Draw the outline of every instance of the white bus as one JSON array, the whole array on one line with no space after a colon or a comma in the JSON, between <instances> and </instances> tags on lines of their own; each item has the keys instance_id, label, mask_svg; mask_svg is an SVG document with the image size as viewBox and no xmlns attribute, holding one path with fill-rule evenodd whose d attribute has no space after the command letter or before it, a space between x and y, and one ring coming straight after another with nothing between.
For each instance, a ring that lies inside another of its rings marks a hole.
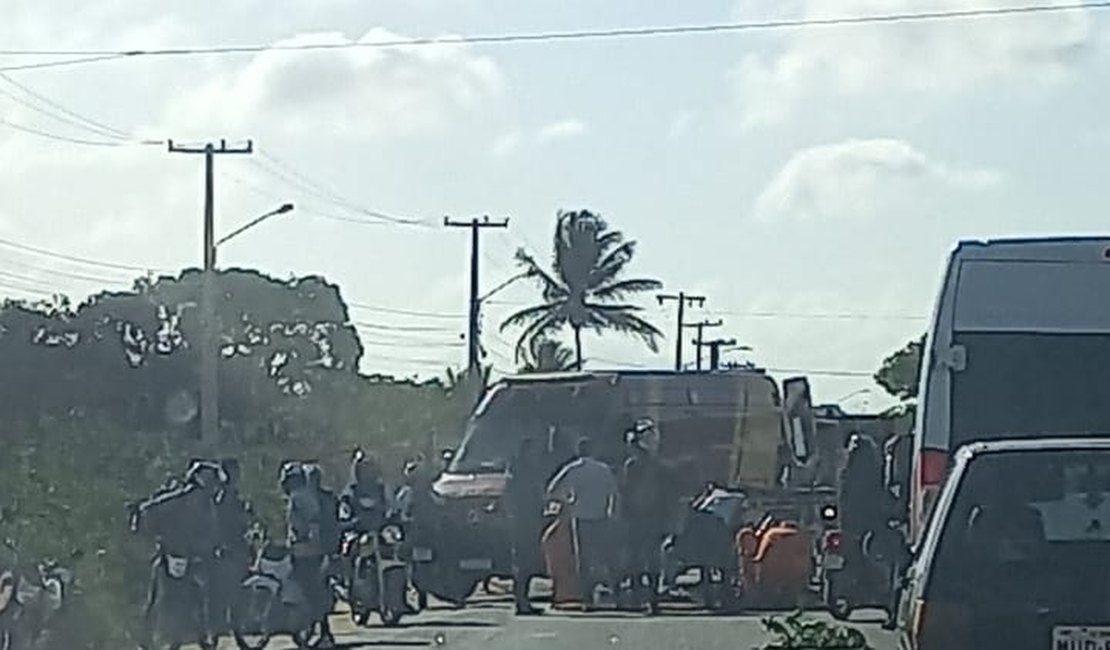
<instances>
[{"instance_id":1,"label":"white bus","mask_svg":"<svg viewBox=\"0 0 1110 650\"><path fill-rule=\"evenodd\" d=\"M915 541L921 533L935 497L948 472L956 448L973 440L1110 432L1110 238L1076 238L1023 239L960 242L950 257L924 349L915 435L910 527Z\"/></svg>"}]
</instances>

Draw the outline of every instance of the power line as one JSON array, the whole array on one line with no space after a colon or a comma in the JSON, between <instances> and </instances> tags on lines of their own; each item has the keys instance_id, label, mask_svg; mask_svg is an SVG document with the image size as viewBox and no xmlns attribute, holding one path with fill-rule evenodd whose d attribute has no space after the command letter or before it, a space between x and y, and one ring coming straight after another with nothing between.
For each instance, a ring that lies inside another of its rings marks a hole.
<instances>
[{"instance_id":1,"label":"power line","mask_svg":"<svg viewBox=\"0 0 1110 650\"><path fill-rule=\"evenodd\" d=\"M456 332L455 328L443 326L394 325L390 325L363 321L352 321L356 326L371 329L386 331L411 332Z\"/></svg>"},{"instance_id":2,"label":"power line","mask_svg":"<svg viewBox=\"0 0 1110 650\"><path fill-rule=\"evenodd\" d=\"M115 128L102 123L69 109L46 96L16 81L8 75L0 73L0 79L51 108L56 112L45 109L8 91L0 90L1 93L24 106L48 116L60 122L86 130L102 137L107 137L122 140L130 140L131 136Z\"/></svg>"},{"instance_id":3,"label":"power line","mask_svg":"<svg viewBox=\"0 0 1110 650\"><path fill-rule=\"evenodd\" d=\"M0 246L33 253L45 256L88 265L143 273L154 271L172 272L168 270L151 267L145 267L98 260L71 255L51 250L28 245L0 238Z\"/></svg>"},{"instance_id":4,"label":"power line","mask_svg":"<svg viewBox=\"0 0 1110 650\"><path fill-rule=\"evenodd\" d=\"M77 138L38 129L0 118L0 124L4 125L17 130L44 138L76 144L89 146L108 147L118 147L125 143L117 141L100 141Z\"/></svg>"},{"instance_id":5,"label":"power line","mask_svg":"<svg viewBox=\"0 0 1110 650\"><path fill-rule=\"evenodd\" d=\"M265 153L260 154L268 161L268 165L256 160L251 160L253 164L264 172L317 198L338 207L378 220L404 225L431 227L431 223L425 220L400 217L367 208L341 196L293 169L291 165L285 163L273 156Z\"/></svg>"},{"instance_id":6,"label":"power line","mask_svg":"<svg viewBox=\"0 0 1110 650\"><path fill-rule=\"evenodd\" d=\"M0 72L4 72L74 66L125 58L129 55L119 53L107 54L42 62L4 66L0 67ZM52 56L55 54L44 53L43 56ZM0 56L4 55L0 52Z\"/></svg>"},{"instance_id":7,"label":"power line","mask_svg":"<svg viewBox=\"0 0 1110 650\"><path fill-rule=\"evenodd\" d=\"M806 18L667 26L654 26L519 33L448 36L337 43L260 44L203 46L118 50L46 50L16 49L0 50L1 56L67 56L80 58L3 67L0 71L76 65L118 58L179 57L187 56L252 54L273 51L324 51L368 48L372 49L459 44L499 44L633 38L794 29L799 28L952 20L1034 14L1045 14L1110 8L1110 0L1048 4L1044 3L997 7L873 14L822 18Z\"/></svg>"},{"instance_id":8,"label":"power line","mask_svg":"<svg viewBox=\"0 0 1110 650\"><path fill-rule=\"evenodd\" d=\"M363 303L347 302L348 307L370 311L398 315L426 318L451 319L453 320L465 318L466 313L455 313L424 311L403 309L371 305Z\"/></svg>"}]
</instances>

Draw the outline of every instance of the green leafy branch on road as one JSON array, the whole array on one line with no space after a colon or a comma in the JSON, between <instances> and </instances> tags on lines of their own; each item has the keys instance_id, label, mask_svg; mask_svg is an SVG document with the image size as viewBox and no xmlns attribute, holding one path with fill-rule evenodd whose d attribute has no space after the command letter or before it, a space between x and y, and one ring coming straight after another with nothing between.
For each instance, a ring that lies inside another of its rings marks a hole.
<instances>
[{"instance_id":1,"label":"green leafy branch on road","mask_svg":"<svg viewBox=\"0 0 1110 650\"><path fill-rule=\"evenodd\" d=\"M769 617L762 620L763 627L774 637L772 641L762 647L762 650L874 650L867 642L864 636L858 629L829 622L805 618L800 610L784 618Z\"/></svg>"}]
</instances>

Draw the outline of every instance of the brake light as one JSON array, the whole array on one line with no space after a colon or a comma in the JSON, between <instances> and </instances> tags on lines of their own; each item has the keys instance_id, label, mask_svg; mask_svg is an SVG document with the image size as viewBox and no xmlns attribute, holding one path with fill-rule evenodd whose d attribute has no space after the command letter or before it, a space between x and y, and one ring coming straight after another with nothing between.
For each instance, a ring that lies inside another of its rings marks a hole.
<instances>
[{"instance_id":1,"label":"brake light","mask_svg":"<svg viewBox=\"0 0 1110 650\"><path fill-rule=\"evenodd\" d=\"M943 481L947 473L948 465L948 456L944 451L930 450L922 450L920 455L919 474L919 482L922 487L932 487L939 486Z\"/></svg>"},{"instance_id":2,"label":"brake light","mask_svg":"<svg viewBox=\"0 0 1110 650\"><path fill-rule=\"evenodd\" d=\"M839 531L833 530L835 531L827 531L824 536L823 544L825 552L837 552L840 550L842 542L842 533Z\"/></svg>"}]
</instances>

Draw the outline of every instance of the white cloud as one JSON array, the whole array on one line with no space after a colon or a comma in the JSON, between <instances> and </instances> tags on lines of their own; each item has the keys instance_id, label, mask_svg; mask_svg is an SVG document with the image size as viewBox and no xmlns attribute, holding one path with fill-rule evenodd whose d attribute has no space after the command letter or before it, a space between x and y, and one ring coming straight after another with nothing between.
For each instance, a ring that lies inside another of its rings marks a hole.
<instances>
[{"instance_id":1,"label":"white cloud","mask_svg":"<svg viewBox=\"0 0 1110 650\"><path fill-rule=\"evenodd\" d=\"M499 136L493 143L490 150L491 155L500 158L506 157L514 153L520 146L522 139L521 134L519 130L513 130Z\"/></svg>"},{"instance_id":2,"label":"white cloud","mask_svg":"<svg viewBox=\"0 0 1110 650\"><path fill-rule=\"evenodd\" d=\"M895 23L796 30L777 54L754 53L744 58L732 73L743 126L748 127L782 122L814 96L878 96L898 92L924 95L972 88L985 81L998 79L1049 80L1064 76L1078 55L1095 41L1090 11L1072 11L1032 16L1009 16ZM793 18L824 18L1014 6L1010 0L844 0L834 3L806 0L789 15ZM1068 0L1048 0L1065 5Z\"/></svg>"},{"instance_id":3,"label":"white cloud","mask_svg":"<svg viewBox=\"0 0 1110 650\"><path fill-rule=\"evenodd\" d=\"M584 134L587 130L587 125L583 122L577 119L566 119L551 123L540 128L536 135L536 141L542 144L558 140L573 138Z\"/></svg>"},{"instance_id":4,"label":"white cloud","mask_svg":"<svg viewBox=\"0 0 1110 650\"><path fill-rule=\"evenodd\" d=\"M672 118L669 129L669 137L672 139L678 139L689 133L695 124L697 117L697 112L687 109L679 112Z\"/></svg>"},{"instance_id":5,"label":"white cloud","mask_svg":"<svg viewBox=\"0 0 1110 650\"><path fill-rule=\"evenodd\" d=\"M985 187L998 182L1001 177L994 171L955 167L935 160L903 141L894 139L867 139L812 147L795 153L758 197L754 208L757 219L770 220L786 218L802 219L859 218L873 216L883 211L899 198L931 186L969 189Z\"/></svg>"},{"instance_id":6,"label":"white cloud","mask_svg":"<svg viewBox=\"0 0 1110 650\"><path fill-rule=\"evenodd\" d=\"M429 131L446 127L457 114L475 112L502 89L502 74L493 59L478 55L465 44L448 44L353 48L315 52L265 51L242 66L227 70L199 90L181 89L182 98L167 120L178 130L190 129L197 135L206 135L217 129L221 132L264 132L293 135L375 136ZM342 44L353 42L337 32L302 34L279 42L275 45ZM407 39L383 28L374 28L358 39L358 43L395 42Z\"/></svg>"}]
</instances>

